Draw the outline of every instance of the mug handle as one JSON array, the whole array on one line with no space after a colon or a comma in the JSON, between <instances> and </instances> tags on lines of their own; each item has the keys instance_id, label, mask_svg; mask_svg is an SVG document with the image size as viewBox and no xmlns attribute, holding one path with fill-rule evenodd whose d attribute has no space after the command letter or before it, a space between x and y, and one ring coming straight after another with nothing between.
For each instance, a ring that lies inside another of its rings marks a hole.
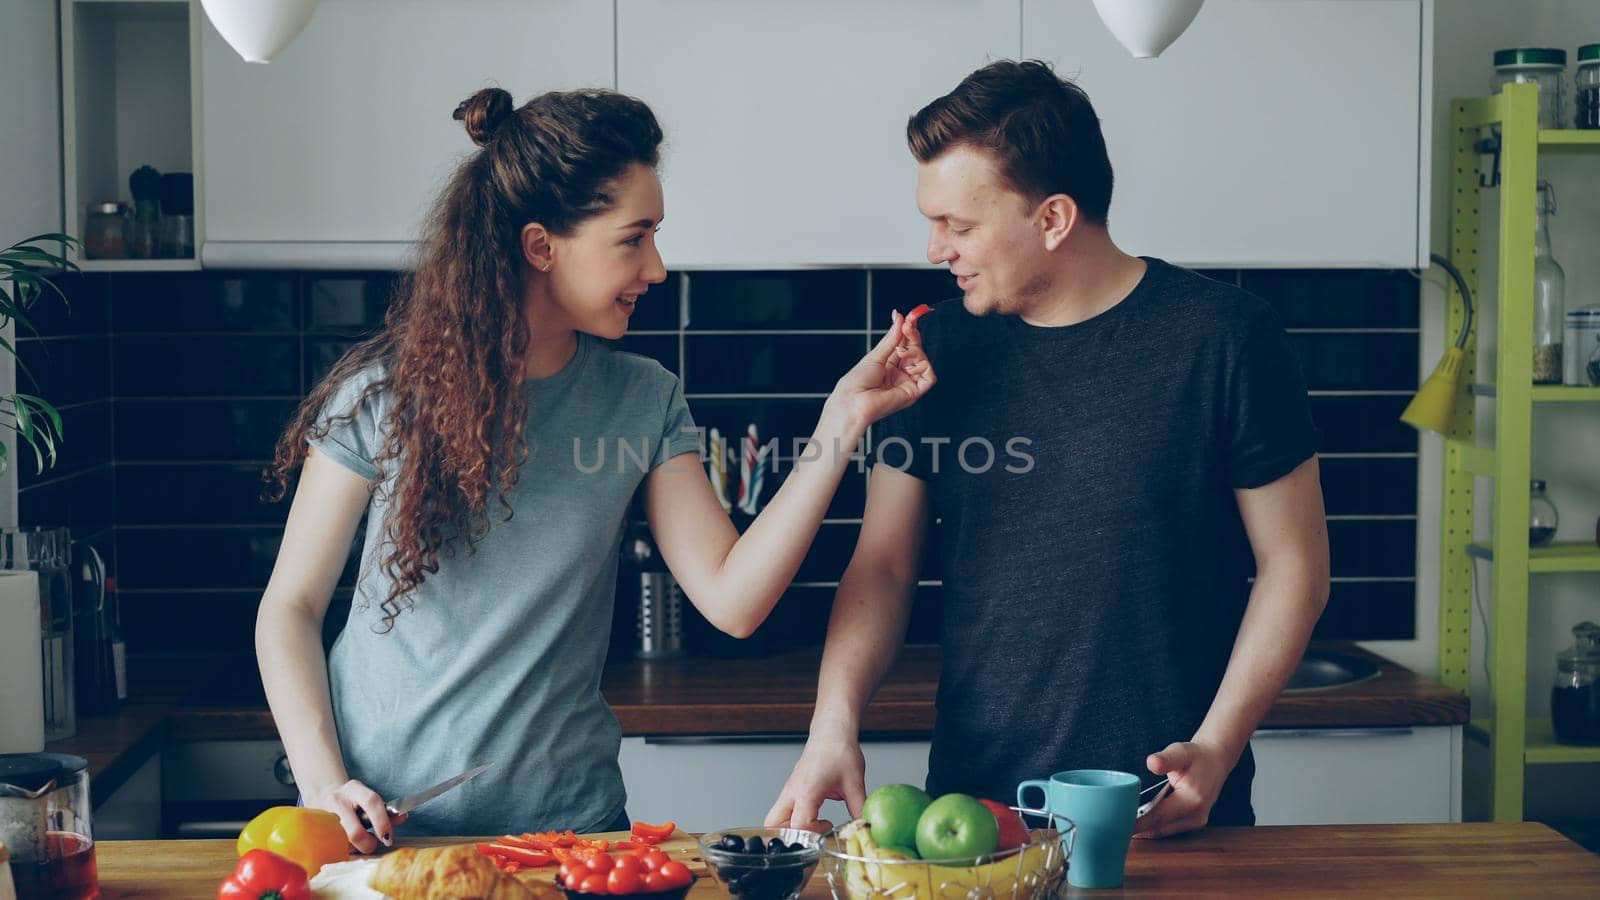
<instances>
[{"instance_id":1,"label":"mug handle","mask_svg":"<svg viewBox=\"0 0 1600 900\"><path fill-rule=\"evenodd\" d=\"M1050 808L1049 781L1043 780L1027 780L1020 783L1017 788L1017 805L1025 809L1038 809L1054 812ZM1025 799L1026 791L1033 788L1040 790L1043 795L1043 802L1037 806L1030 805Z\"/></svg>"}]
</instances>

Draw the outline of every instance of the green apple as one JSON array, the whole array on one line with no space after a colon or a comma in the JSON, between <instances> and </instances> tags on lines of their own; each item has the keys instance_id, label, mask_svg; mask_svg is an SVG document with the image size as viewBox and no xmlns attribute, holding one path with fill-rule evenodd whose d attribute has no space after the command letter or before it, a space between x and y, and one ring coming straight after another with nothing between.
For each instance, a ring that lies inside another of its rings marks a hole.
<instances>
[{"instance_id":1,"label":"green apple","mask_svg":"<svg viewBox=\"0 0 1600 900\"><path fill-rule=\"evenodd\" d=\"M868 796L861 809L861 816L869 825L874 842L879 846L908 847L915 842L918 823L924 812L933 801L926 792L909 784L891 784L879 787Z\"/></svg>"},{"instance_id":2,"label":"green apple","mask_svg":"<svg viewBox=\"0 0 1600 900\"><path fill-rule=\"evenodd\" d=\"M921 858L931 860L966 860L995 852L998 845L999 827L995 817L981 802L967 794L951 793L934 800L921 815L916 828L916 845Z\"/></svg>"}]
</instances>

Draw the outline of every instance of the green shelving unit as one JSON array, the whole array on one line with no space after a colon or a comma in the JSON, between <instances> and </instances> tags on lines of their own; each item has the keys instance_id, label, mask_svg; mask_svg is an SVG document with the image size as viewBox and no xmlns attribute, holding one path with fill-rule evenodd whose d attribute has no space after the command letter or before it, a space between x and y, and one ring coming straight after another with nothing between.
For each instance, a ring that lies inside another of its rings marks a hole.
<instances>
[{"instance_id":1,"label":"green shelving unit","mask_svg":"<svg viewBox=\"0 0 1600 900\"><path fill-rule=\"evenodd\" d=\"M1535 202L1540 154L1600 153L1600 131L1539 130L1536 85L1509 85L1494 96L1454 101L1452 115L1450 258L1477 297L1483 218L1480 202L1484 172L1478 142L1485 127L1500 129L1499 184L1498 253L1496 362L1492 380L1476 378L1477 336L1475 328L1466 347L1464 378L1472 387L1457 397L1452 430L1445 438L1441 554L1440 677L1447 685L1468 691L1473 621L1473 566L1488 564L1493 595L1488 641L1490 680L1489 715L1472 721L1467 737L1487 746L1487 783L1464 785L1465 790L1486 789L1488 794L1467 807L1485 810L1494 821L1522 820L1526 765L1600 763L1600 747L1575 747L1556 743L1549 719L1527 718L1529 586L1532 575L1553 572L1600 572L1600 546L1572 543L1530 549L1528 489L1533 458L1532 415L1535 404L1592 403L1600 416L1600 388L1532 385ZM1474 535L1475 476L1492 480L1492 535L1484 542ZM1481 397L1496 403L1493 450L1478 446L1473 407ZM1466 315L1462 296L1451 285L1446 333L1455 337Z\"/></svg>"}]
</instances>

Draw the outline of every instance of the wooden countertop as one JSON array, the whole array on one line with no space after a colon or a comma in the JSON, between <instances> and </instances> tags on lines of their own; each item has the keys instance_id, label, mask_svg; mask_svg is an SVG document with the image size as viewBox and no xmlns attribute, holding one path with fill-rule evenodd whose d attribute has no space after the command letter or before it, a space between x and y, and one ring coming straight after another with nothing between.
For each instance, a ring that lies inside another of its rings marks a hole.
<instances>
[{"instance_id":1,"label":"wooden countertop","mask_svg":"<svg viewBox=\"0 0 1600 900\"><path fill-rule=\"evenodd\" d=\"M606 667L601 690L618 717L624 736L669 735L806 734L812 716L821 652L818 647L762 658L653 661L623 660ZM198 700L172 686L158 703L129 703L114 715L81 717L76 737L52 743L46 749L88 757L96 800L106 798L167 741L226 740L277 740L278 734L264 701L247 699L260 691L258 680L252 689L246 682L229 701ZM1369 658L1381 665L1378 678L1338 688L1279 696L1262 724L1264 728L1337 728L1465 724L1468 718L1467 697L1349 644L1314 644L1316 649ZM940 664L938 647L906 647L865 713L862 730L867 734L924 737L932 731ZM257 678L252 669L246 674L183 679L184 691L193 691L193 684Z\"/></svg>"},{"instance_id":2,"label":"wooden countertop","mask_svg":"<svg viewBox=\"0 0 1600 900\"><path fill-rule=\"evenodd\" d=\"M1124 886L1119 892L1067 890L1066 896L1201 897L1263 898L1299 895L1407 898L1540 896L1545 897L1594 897L1600 882L1600 859L1537 822L1480 824L1214 828L1166 841L1135 841L1130 852ZM126 898L214 898L217 884L231 872L236 861L233 841L103 842L96 847L102 895L107 900ZM687 835L668 847L699 875L707 874ZM689 895L694 900L726 897L725 891L708 877L700 878ZM802 897L819 900L829 896L826 881L819 872L809 882ZM456 839L416 840L414 847L454 843Z\"/></svg>"}]
</instances>

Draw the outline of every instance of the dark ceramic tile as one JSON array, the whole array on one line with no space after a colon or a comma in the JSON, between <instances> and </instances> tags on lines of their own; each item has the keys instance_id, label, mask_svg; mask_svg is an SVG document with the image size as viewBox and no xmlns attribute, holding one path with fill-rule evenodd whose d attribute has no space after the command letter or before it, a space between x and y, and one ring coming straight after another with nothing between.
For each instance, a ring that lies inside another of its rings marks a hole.
<instances>
[{"instance_id":1,"label":"dark ceramic tile","mask_svg":"<svg viewBox=\"0 0 1600 900\"><path fill-rule=\"evenodd\" d=\"M109 340L102 335L43 340L23 338L16 342L19 366L17 373L18 390L42 396L54 405L61 406L103 399L111 395Z\"/></svg>"},{"instance_id":2,"label":"dark ceramic tile","mask_svg":"<svg viewBox=\"0 0 1600 900\"><path fill-rule=\"evenodd\" d=\"M1399 416L1409 402L1410 396L1361 397L1357 396L1321 396L1310 398L1312 417L1321 434L1321 452L1417 452L1418 436L1416 430L1400 421Z\"/></svg>"},{"instance_id":3,"label":"dark ceramic tile","mask_svg":"<svg viewBox=\"0 0 1600 900\"><path fill-rule=\"evenodd\" d=\"M692 393L735 393L758 392L798 393L826 393L831 391L840 377L857 363L866 352L865 337L850 335L769 335L715 336L690 335L686 343L684 367L685 390Z\"/></svg>"},{"instance_id":4,"label":"dark ceramic tile","mask_svg":"<svg viewBox=\"0 0 1600 900\"><path fill-rule=\"evenodd\" d=\"M258 395L294 395L300 392L299 339L295 337L142 337L124 336L116 339L116 392L119 397L160 397Z\"/></svg>"},{"instance_id":5,"label":"dark ceramic tile","mask_svg":"<svg viewBox=\"0 0 1600 900\"><path fill-rule=\"evenodd\" d=\"M678 273L668 273L667 280L660 284L651 286L646 294L641 298L630 320L629 328L633 331L646 330L677 330L680 326L682 275Z\"/></svg>"},{"instance_id":6,"label":"dark ceramic tile","mask_svg":"<svg viewBox=\"0 0 1600 900\"><path fill-rule=\"evenodd\" d=\"M254 628L261 594L253 591L226 591L222 592L169 594L133 592L120 595L124 636L129 654L224 653L251 654L254 649ZM208 690L218 690L220 678L206 678ZM119 577L119 588L125 583Z\"/></svg>"},{"instance_id":7,"label":"dark ceramic tile","mask_svg":"<svg viewBox=\"0 0 1600 900\"><path fill-rule=\"evenodd\" d=\"M1365 390L1414 389L1418 382L1418 340L1414 333L1378 333L1358 334L1338 333L1288 334L1289 343L1296 353L1309 390Z\"/></svg>"},{"instance_id":8,"label":"dark ceramic tile","mask_svg":"<svg viewBox=\"0 0 1600 900\"><path fill-rule=\"evenodd\" d=\"M1336 577L1410 577L1415 574L1416 558L1416 522L1409 520L1384 521L1332 521L1328 523L1332 575Z\"/></svg>"},{"instance_id":9,"label":"dark ceramic tile","mask_svg":"<svg viewBox=\"0 0 1600 900\"><path fill-rule=\"evenodd\" d=\"M109 530L113 524L113 510L112 493L113 475L111 467L103 466L59 480L21 489L17 496L19 522L23 527L40 526L66 526L76 535L97 533Z\"/></svg>"},{"instance_id":10,"label":"dark ceramic tile","mask_svg":"<svg viewBox=\"0 0 1600 900\"><path fill-rule=\"evenodd\" d=\"M890 310L906 313L920 304L935 305L942 301L962 296L955 279L946 269L907 269L873 270L872 275L872 315L870 324L875 331L885 330L891 322Z\"/></svg>"},{"instance_id":11,"label":"dark ceramic tile","mask_svg":"<svg viewBox=\"0 0 1600 900\"><path fill-rule=\"evenodd\" d=\"M308 339L306 345L304 382L308 390L314 390L333 367L356 342L349 340L325 339Z\"/></svg>"},{"instance_id":12,"label":"dark ceramic tile","mask_svg":"<svg viewBox=\"0 0 1600 900\"><path fill-rule=\"evenodd\" d=\"M329 277L315 276L307 277L308 331L319 333L357 334L370 332L381 326L397 282L396 276L384 274Z\"/></svg>"},{"instance_id":13,"label":"dark ceramic tile","mask_svg":"<svg viewBox=\"0 0 1600 900\"><path fill-rule=\"evenodd\" d=\"M1287 327L1405 327L1417 325L1419 320L1419 284L1416 278L1404 271L1376 270L1245 270L1240 273L1243 287L1269 301L1278 311Z\"/></svg>"},{"instance_id":14,"label":"dark ceramic tile","mask_svg":"<svg viewBox=\"0 0 1600 900\"><path fill-rule=\"evenodd\" d=\"M1416 588L1413 582L1336 582L1332 586L1329 602L1312 635L1322 640L1410 640L1416 637Z\"/></svg>"},{"instance_id":15,"label":"dark ceramic tile","mask_svg":"<svg viewBox=\"0 0 1600 900\"><path fill-rule=\"evenodd\" d=\"M52 279L65 298L45 288L23 312L28 324L17 327L17 337L83 335L105 335L109 327L109 305L108 276L101 274L82 274L68 273Z\"/></svg>"},{"instance_id":16,"label":"dark ceramic tile","mask_svg":"<svg viewBox=\"0 0 1600 900\"><path fill-rule=\"evenodd\" d=\"M623 337L620 341L612 342L618 349L648 357L657 361L670 372L677 374L680 370L679 347L679 338L675 335L638 335L630 334Z\"/></svg>"},{"instance_id":17,"label":"dark ceramic tile","mask_svg":"<svg viewBox=\"0 0 1600 900\"><path fill-rule=\"evenodd\" d=\"M298 402L292 400L116 400L114 414L118 462L202 460L266 460L272 457L277 440Z\"/></svg>"},{"instance_id":18,"label":"dark ceramic tile","mask_svg":"<svg viewBox=\"0 0 1600 900\"><path fill-rule=\"evenodd\" d=\"M282 524L287 514L288 497L282 503L269 504L261 499L263 484L260 465L190 464L186 465L143 465L123 466L118 471L116 489L118 525L197 525Z\"/></svg>"},{"instance_id":19,"label":"dark ceramic tile","mask_svg":"<svg viewBox=\"0 0 1600 900\"><path fill-rule=\"evenodd\" d=\"M118 528L116 534L119 587L132 590L264 588L275 561L283 530L274 527L217 529L199 528Z\"/></svg>"},{"instance_id":20,"label":"dark ceramic tile","mask_svg":"<svg viewBox=\"0 0 1600 900\"><path fill-rule=\"evenodd\" d=\"M1320 461L1321 479L1327 515L1378 515L1415 514L1417 510L1417 460L1410 458L1386 458L1382 459L1326 459Z\"/></svg>"},{"instance_id":21,"label":"dark ceramic tile","mask_svg":"<svg viewBox=\"0 0 1600 900\"><path fill-rule=\"evenodd\" d=\"M782 459L793 459L797 439L808 439L814 432L824 404L822 399L765 399L757 398L730 400L691 398L688 402L697 426L708 431L715 427L735 448L740 447L749 425L756 424L759 442L764 446L775 439L779 442L776 451Z\"/></svg>"},{"instance_id":22,"label":"dark ceramic tile","mask_svg":"<svg viewBox=\"0 0 1600 900\"><path fill-rule=\"evenodd\" d=\"M37 468L38 460L31 446L22 443L15 461L19 486L24 488L35 483L48 481L110 463L112 457L111 400L102 400L61 409L62 438L57 445L56 464L40 473Z\"/></svg>"},{"instance_id":23,"label":"dark ceramic tile","mask_svg":"<svg viewBox=\"0 0 1600 900\"><path fill-rule=\"evenodd\" d=\"M112 288L113 322L117 334L185 332L286 332L296 330L299 275L279 273L207 273L117 275Z\"/></svg>"},{"instance_id":24,"label":"dark ceramic tile","mask_svg":"<svg viewBox=\"0 0 1600 900\"><path fill-rule=\"evenodd\" d=\"M689 328L693 329L863 329L866 310L866 272L853 270L816 270L788 272L702 272L689 275Z\"/></svg>"}]
</instances>

